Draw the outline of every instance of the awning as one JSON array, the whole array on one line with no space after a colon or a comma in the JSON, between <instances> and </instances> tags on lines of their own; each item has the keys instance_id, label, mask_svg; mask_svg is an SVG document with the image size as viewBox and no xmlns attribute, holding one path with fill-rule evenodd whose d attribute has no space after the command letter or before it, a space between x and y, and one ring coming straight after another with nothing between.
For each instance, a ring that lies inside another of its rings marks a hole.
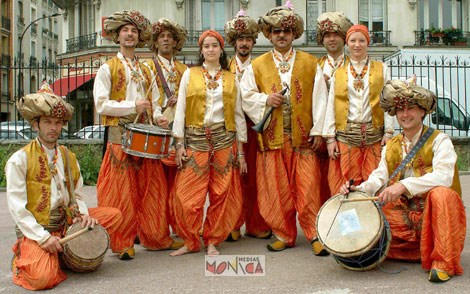
<instances>
[{"instance_id":1,"label":"awning","mask_svg":"<svg viewBox=\"0 0 470 294\"><path fill-rule=\"evenodd\" d=\"M52 86L52 88L55 94L59 96L65 96L93 78L94 78L95 74L87 74L85 75L81 75L66 77L60 79L55 81Z\"/></svg>"}]
</instances>

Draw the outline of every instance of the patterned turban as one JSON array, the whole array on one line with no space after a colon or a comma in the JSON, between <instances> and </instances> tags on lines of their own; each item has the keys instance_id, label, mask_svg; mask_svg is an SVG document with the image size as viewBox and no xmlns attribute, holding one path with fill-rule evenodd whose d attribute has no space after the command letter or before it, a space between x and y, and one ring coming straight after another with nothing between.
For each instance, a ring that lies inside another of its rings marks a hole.
<instances>
[{"instance_id":1,"label":"patterned turban","mask_svg":"<svg viewBox=\"0 0 470 294\"><path fill-rule=\"evenodd\" d=\"M236 40L241 37L247 37L252 38L255 43L260 30L257 21L249 16L245 16L243 10L241 10L234 19L227 22L224 27L225 34L227 41L230 45L235 46Z\"/></svg>"},{"instance_id":2,"label":"patterned turban","mask_svg":"<svg viewBox=\"0 0 470 294\"><path fill-rule=\"evenodd\" d=\"M346 33L353 24L348 17L345 16L343 12L325 12L320 15L317 19L317 24L316 26L317 30L316 39L318 44L321 45L323 44L323 39L326 33L338 33L345 41L346 37Z\"/></svg>"},{"instance_id":3,"label":"patterned turban","mask_svg":"<svg viewBox=\"0 0 470 294\"><path fill-rule=\"evenodd\" d=\"M304 22L300 15L294 13L293 9L293 5L288 0L285 6L281 6L273 8L264 16L260 17L258 23L261 30L266 38L269 38L272 28L291 28L293 32L295 40L297 39L303 34L304 30Z\"/></svg>"},{"instance_id":4,"label":"patterned turban","mask_svg":"<svg viewBox=\"0 0 470 294\"><path fill-rule=\"evenodd\" d=\"M396 114L397 109L402 109L406 107L416 105L424 109L427 114L431 113L435 110L437 102L437 98L434 93L422 87L415 84L415 78L414 81L390 80L385 84L380 101L380 105L384 111L389 113L392 116Z\"/></svg>"},{"instance_id":5,"label":"patterned turban","mask_svg":"<svg viewBox=\"0 0 470 294\"><path fill-rule=\"evenodd\" d=\"M136 47L143 47L147 44L151 37L151 24L149 20L144 16L140 12L136 11L123 10L123 11L116 12L109 17L104 21L104 29L106 33L111 35L114 43L118 44L118 32L121 27L128 24L132 24L138 29L139 33L139 42Z\"/></svg>"},{"instance_id":6,"label":"patterned turban","mask_svg":"<svg viewBox=\"0 0 470 294\"><path fill-rule=\"evenodd\" d=\"M152 24L152 36L150 42L150 49L156 52L158 48L158 44L155 44L157 40L160 33L166 30L170 32L173 36L174 40L176 41L176 45L174 49L174 53L181 51L185 43L187 36L187 30L182 26L176 23L165 18L160 18L157 22Z\"/></svg>"},{"instance_id":7,"label":"patterned turban","mask_svg":"<svg viewBox=\"0 0 470 294\"><path fill-rule=\"evenodd\" d=\"M54 94L49 85L46 81L36 93L29 94L19 99L17 105L18 110L23 117L30 123L42 116L47 116L59 118L66 122L70 121L73 115L74 107L65 101L61 97Z\"/></svg>"}]
</instances>

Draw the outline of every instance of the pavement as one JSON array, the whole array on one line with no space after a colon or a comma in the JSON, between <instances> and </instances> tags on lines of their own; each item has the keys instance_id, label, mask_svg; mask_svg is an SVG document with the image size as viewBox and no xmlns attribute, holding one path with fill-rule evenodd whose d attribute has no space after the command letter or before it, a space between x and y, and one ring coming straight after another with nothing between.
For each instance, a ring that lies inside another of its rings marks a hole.
<instances>
[{"instance_id":1,"label":"pavement","mask_svg":"<svg viewBox=\"0 0 470 294\"><path fill-rule=\"evenodd\" d=\"M327 293L332 294L355 293L470 293L470 240L468 231L464 249L461 259L466 273L461 276L455 276L449 282L442 284L430 283L419 263L410 263L387 260L381 265L383 270L377 268L370 271L360 272L345 270L334 261L333 257L317 257L312 254L309 244L299 229L299 233L296 247L277 253L269 252L266 248L267 241L244 237L236 243L224 243L219 247L221 254L232 255L261 255L265 257L265 276L257 277L245 277L205 276L205 256L203 251L178 257L169 257L169 251L149 251L136 244L136 258L131 261L121 261L108 250L103 263L94 273L79 274L67 271L68 279L46 293L207 293ZM8 211L5 192L0 192L0 293L26 293L30 292L13 284L10 263L12 256L11 248L15 241L14 223ZM461 175L464 203L470 203L470 175ZM85 200L90 207L96 206L96 187L85 187L86 196ZM389 272L404 269L395 275ZM468 219L470 214L467 206L466 213Z\"/></svg>"}]
</instances>

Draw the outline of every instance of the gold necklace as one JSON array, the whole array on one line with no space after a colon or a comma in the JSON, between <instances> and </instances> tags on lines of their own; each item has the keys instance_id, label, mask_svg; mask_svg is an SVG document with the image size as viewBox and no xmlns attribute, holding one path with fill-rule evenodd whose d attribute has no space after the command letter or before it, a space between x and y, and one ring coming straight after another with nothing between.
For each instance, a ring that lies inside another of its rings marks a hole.
<instances>
[{"instance_id":1,"label":"gold necklace","mask_svg":"<svg viewBox=\"0 0 470 294\"><path fill-rule=\"evenodd\" d=\"M157 57L157 59L160 65L165 71L167 74L167 78L169 83L176 83L177 81L177 74L174 67L172 66L171 65L171 60L170 63L170 69L168 69L165 65L160 59L160 57Z\"/></svg>"},{"instance_id":2,"label":"gold necklace","mask_svg":"<svg viewBox=\"0 0 470 294\"><path fill-rule=\"evenodd\" d=\"M293 48L287 57L288 58L283 59L279 58L272 50L273 57L279 62L278 64L278 68L282 74L283 73L289 72L291 66L289 62L289 61L292 57L294 52Z\"/></svg>"},{"instance_id":3,"label":"gold necklace","mask_svg":"<svg viewBox=\"0 0 470 294\"><path fill-rule=\"evenodd\" d=\"M203 67L202 66L202 71L205 77L207 78L206 85L208 89L213 90L217 89L219 85L217 81L222 75L222 71L220 68L214 77L211 76L207 70Z\"/></svg>"},{"instance_id":4,"label":"gold necklace","mask_svg":"<svg viewBox=\"0 0 470 294\"><path fill-rule=\"evenodd\" d=\"M125 56L123 56L125 61L131 72L130 74L131 78L131 80L137 84L137 91L140 92L141 90L141 86L143 79L142 75L141 77L139 63L136 57L133 62L134 64L135 62L135 67L129 62Z\"/></svg>"},{"instance_id":5,"label":"gold necklace","mask_svg":"<svg viewBox=\"0 0 470 294\"><path fill-rule=\"evenodd\" d=\"M357 73L353 65L352 66L352 61L350 64L350 69L351 73L354 78L353 86L356 91L364 90L364 84L363 79L368 70L368 64L369 60L367 59L366 63L363 68L360 74Z\"/></svg>"}]
</instances>

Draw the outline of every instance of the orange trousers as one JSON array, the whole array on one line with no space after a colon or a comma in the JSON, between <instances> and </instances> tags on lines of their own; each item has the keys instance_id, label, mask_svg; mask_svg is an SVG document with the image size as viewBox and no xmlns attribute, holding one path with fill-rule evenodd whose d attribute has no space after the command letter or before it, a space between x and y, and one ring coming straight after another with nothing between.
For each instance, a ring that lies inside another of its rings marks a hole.
<instances>
[{"instance_id":1,"label":"orange trousers","mask_svg":"<svg viewBox=\"0 0 470 294\"><path fill-rule=\"evenodd\" d=\"M236 158L236 149L235 145L212 153L187 150L188 161L183 169L179 170L176 177L175 215L181 238L185 241L185 245L190 251L195 252L199 251L201 245L198 231L203 227L203 237L204 245L217 245L225 240L239 218L242 207L242 199L239 169L232 166ZM208 194L210 203L206 212L206 216L203 224L204 205Z\"/></svg>"},{"instance_id":2,"label":"orange trousers","mask_svg":"<svg viewBox=\"0 0 470 294\"><path fill-rule=\"evenodd\" d=\"M123 221L119 229L114 233L110 235L112 252L120 252L129 248L133 247L135 236L139 237L141 245L152 250L166 249L174 242L170 237L169 226L167 217L168 195L167 185L162 165L161 160L143 158L130 155L123 152L120 145L109 143L100 169L97 186L98 206L116 207L122 211Z\"/></svg>"},{"instance_id":3,"label":"orange trousers","mask_svg":"<svg viewBox=\"0 0 470 294\"><path fill-rule=\"evenodd\" d=\"M66 274L60 269L60 265L58 253L51 254L42 249L37 242L25 237L18 239L12 249L16 258L15 258L12 269L13 273L13 282L22 287L29 290L40 290L53 288L67 278ZM122 221L122 213L117 209L109 207L89 208L89 215L94 218L111 234L118 229ZM64 232L58 231L51 234L63 238Z\"/></svg>"},{"instance_id":4,"label":"orange trousers","mask_svg":"<svg viewBox=\"0 0 470 294\"><path fill-rule=\"evenodd\" d=\"M318 157L320 169L320 186L321 204L323 205L327 200L331 198L332 194L331 194L328 176L329 170L330 160L326 146L326 142L323 142L318 151L317 153L316 151L316 156Z\"/></svg>"},{"instance_id":5,"label":"orange trousers","mask_svg":"<svg viewBox=\"0 0 470 294\"><path fill-rule=\"evenodd\" d=\"M245 222L245 234L255 235L270 230L270 228L264 220L260 213L258 204L256 172L257 140L257 133L250 127L254 124L247 118L248 140L244 147L245 158L247 163L247 173L242 176L242 191L243 199L242 212L238 221L234 229L239 230Z\"/></svg>"},{"instance_id":6,"label":"orange trousers","mask_svg":"<svg viewBox=\"0 0 470 294\"><path fill-rule=\"evenodd\" d=\"M318 156L309 148L302 148L294 151L289 136L285 135L282 149L258 152L257 161L258 198L261 214L278 239L286 243L290 247L294 246L297 234L296 217L297 212L299 223L306 237L310 241L316 237L316 217L321 206L320 187L320 172Z\"/></svg>"},{"instance_id":7,"label":"orange trousers","mask_svg":"<svg viewBox=\"0 0 470 294\"><path fill-rule=\"evenodd\" d=\"M456 192L447 187L436 187L425 194L423 198L415 197L411 200L400 199L383 207L383 211L390 225L392 236L391 246L388 257L394 259L421 261L423 270L429 270L433 267L444 270L451 275L458 275L463 273L460 258L464 245L466 230L466 216L462 200Z\"/></svg>"},{"instance_id":8,"label":"orange trousers","mask_svg":"<svg viewBox=\"0 0 470 294\"><path fill-rule=\"evenodd\" d=\"M179 231L177 225L175 217L174 207L175 197L175 181L177 170L176 164L175 160L176 156L175 150L170 151L169 157L163 158L161 160L163 164L163 167L166 178L168 189L167 213L168 222L171 228L173 233L175 233L179 235Z\"/></svg>"},{"instance_id":9,"label":"orange trousers","mask_svg":"<svg viewBox=\"0 0 470 294\"><path fill-rule=\"evenodd\" d=\"M354 180L354 184L357 185L367 180L372 171L377 168L381 158L381 142L376 143L362 147L352 147L347 144L337 141L340 152L340 157L335 160L330 160L328 174L328 178L331 194L334 195L338 194L341 186L347 181Z\"/></svg>"}]
</instances>

